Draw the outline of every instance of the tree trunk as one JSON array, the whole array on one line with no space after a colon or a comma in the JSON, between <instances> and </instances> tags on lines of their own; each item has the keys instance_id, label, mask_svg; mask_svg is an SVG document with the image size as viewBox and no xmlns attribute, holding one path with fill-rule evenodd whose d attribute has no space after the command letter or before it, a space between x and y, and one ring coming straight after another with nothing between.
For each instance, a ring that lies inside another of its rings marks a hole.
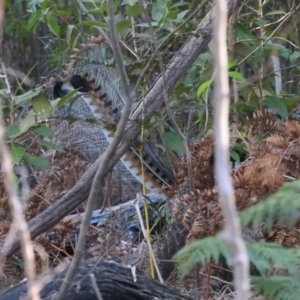
<instances>
[{"instance_id":1,"label":"tree trunk","mask_svg":"<svg viewBox=\"0 0 300 300\"><path fill-rule=\"evenodd\" d=\"M80 299L89 300L98 300L95 291L95 286L101 294L103 300L152 300L156 299L163 300L185 300L191 299L172 288L168 287L149 277L143 272L139 270L133 272L130 267L123 267L116 262L111 260L94 259L96 258L81 262L79 269L72 282L65 299L80 300ZM46 300L50 300L59 289L69 266L60 266L41 276L38 280L42 284L43 288L40 294L41 299ZM27 281L22 281L16 285L0 292L0 300L18 300L26 297L27 293ZM90 274L94 275L96 284L93 286Z\"/></svg>"}]
</instances>

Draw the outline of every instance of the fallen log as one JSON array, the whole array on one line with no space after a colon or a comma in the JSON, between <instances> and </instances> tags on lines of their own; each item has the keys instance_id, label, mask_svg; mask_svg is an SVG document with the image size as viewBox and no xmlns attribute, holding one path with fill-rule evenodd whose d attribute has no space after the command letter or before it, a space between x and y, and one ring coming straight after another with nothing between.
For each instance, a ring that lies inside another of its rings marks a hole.
<instances>
[{"instance_id":1,"label":"fallen log","mask_svg":"<svg viewBox=\"0 0 300 300\"><path fill-rule=\"evenodd\" d=\"M159 282L151 278L142 271L137 269L135 270L129 267L124 267L114 260L105 260L93 258L82 262L72 282L65 299L80 300L97 300L96 291L99 291L103 300L151 300L187 300L191 298L182 294L178 291ZM59 289L67 271L69 266L65 264L49 271L48 273L39 277L38 281L43 287L40 293L41 299L46 300L54 299L53 297ZM0 292L0 300L13 300L26 299L27 293L27 281L23 281ZM94 285L91 277L95 278Z\"/></svg>"}]
</instances>

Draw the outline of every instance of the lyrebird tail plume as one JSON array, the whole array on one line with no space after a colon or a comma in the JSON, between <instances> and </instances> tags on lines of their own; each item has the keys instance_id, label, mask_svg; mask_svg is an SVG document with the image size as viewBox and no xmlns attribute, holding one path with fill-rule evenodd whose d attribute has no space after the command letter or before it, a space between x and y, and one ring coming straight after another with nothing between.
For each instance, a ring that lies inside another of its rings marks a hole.
<instances>
[{"instance_id":1,"label":"lyrebird tail plume","mask_svg":"<svg viewBox=\"0 0 300 300\"><path fill-rule=\"evenodd\" d=\"M70 146L76 146L92 162L105 150L112 141L114 137L114 130L120 118L122 109L124 106L123 91L119 81L117 70L112 65L112 61L100 55L102 45L90 44L81 47L81 50L77 50L76 54L66 66L65 72L69 76L63 80L56 80L53 84L53 94L52 98L62 97L72 91L77 90L75 97L56 112L56 117L63 119L61 122L52 122L60 143ZM173 174L168 165L164 163L153 149L153 145L146 143L143 147L143 154L141 158L139 149L131 148L121 159L117 166L117 170L124 181L136 181L140 183L144 181L148 190L158 190L163 186L168 186L174 179ZM142 174L142 162L144 165L144 174ZM67 122L68 118L72 119L72 122Z\"/></svg>"}]
</instances>

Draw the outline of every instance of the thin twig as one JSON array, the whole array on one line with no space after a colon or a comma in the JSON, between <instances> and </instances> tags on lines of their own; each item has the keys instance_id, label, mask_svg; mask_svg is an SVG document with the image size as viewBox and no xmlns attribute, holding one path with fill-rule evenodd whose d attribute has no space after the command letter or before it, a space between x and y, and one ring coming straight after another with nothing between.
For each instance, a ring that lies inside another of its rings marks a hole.
<instances>
[{"instance_id":1,"label":"thin twig","mask_svg":"<svg viewBox=\"0 0 300 300\"><path fill-rule=\"evenodd\" d=\"M94 273L90 273L89 275L92 283L92 286L98 300L103 300L103 299L100 292L98 287L96 281Z\"/></svg>"},{"instance_id":2,"label":"thin twig","mask_svg":"<svg viewBox=\"0 0 300 300\"><path fill-rule=\"evenodd\" d=\"M223 0L215 0L215 6L213 48L215 67L214 105L215 113L214 121L215 133L215 162L214 167L220 196L220 200L225 219L224 221L225 225L224 230L220 233L220 238L224 240L228 246L232 255L232 263L234 271L234 283L236 291L236 300L245 300L249 298L250 285L249 276L249 261L248 254L242 236L242 231L235 203L235 196L233 187L229 172L229 126L228 122L229 116L229 98L230 92L228 78L228 71L227 36L227 23L228 17L227 6L227 2Z\"/></svg>"},{"instance_id":3,"label":"thin twig","mask_svg":"<svg viewBox=\"0 0 300 300\"><path fill-rule=\"evenodd\" d=\"M143 218L142 218L139 206L140 200L140 196L138 193L137 198L137 199L134 204L138 216L142 231L144 237L147 243L150 255L151 255L157 274L158 277L160 282L163 283L163 280L158 267L154 254L150 240L149 236L144 226L143 222Z\"/></svg>"},{"instance_id":4,"label":"thin twig","mask_svg":"<svg viewBox=\"0 0 300 300\"><path fill-rule=\"evenodd\" d=\"M140 138L142 143L141 144L139 151L140 160L141 164L142 184L142 189L143 195L145 198L146 192L145 173L144 167L143 152L144 144L143 146L144 136L144 110L143 112L141 126L141 133ZM149 217L147 201L144 201L145 217L146 225L147 229L147 233L149 237L149 242L151 242L150 230ZM149 264L151 277L154 278L155 274L154 275L154 270L152 258L152 257L149 251Z\"/></svg>"},{"instance_id":5,"label":"thin twig","mask_svg":"<svg viewBox=\"0 0 300 300\"><path fill-rule=\"evenodd\" d=\"M90 219L99 195L102 190L108 166L121 140L125 130L126 124L130 116L132 105L135 99L131 94L129 88L128 79L122 59L122 55L114 22L114 15L113 0L108 0L108 5L109 23L112 48L114 55L117 64L121 82L124 92L125 103L121 118L116 130L115 137L114 139L105 152L102 160L94 177L85 212L82 222L78 242L73 260L68 271L61 287L55 298L56 300L63 299L79 266L80 261L83 255L86 238L90 224Z\"/></svg>"},{"instance_id":6,"label":"thin twig","mask_svg":"<svg viewBox=\"0 0 300 300\"><path fill-rule=\"evenodd\" d=\"M40 289L39 285L35 283L35 267L33 247L31 242L30 233L28 229L28 225L25 219L23 212L23 206L20 200L18 195L17 188L14 178L12 165L13 165L10 155L8 147L5 140L5 133L4 122L2 112L2 97L0 103L0 148L1 166L1 170L4 176L5 180L5 186L9 196L9 201L13 217L13 221L11 225L12 229L10 233L14 234L16 230L20 235L21 239L21 243L24 260L25 267L25 271L28 281L28 294L30 299L35 300L40 299L39 294ZM6 75L5 66L1 59L1 68ZM0 261L0 268L2 267L5 256L1 256ZM12 242L12 238L8 237L7 240L8 243ZM8 80L5 75L5 80L8 84Z\"/></svg>"}]
</instances>

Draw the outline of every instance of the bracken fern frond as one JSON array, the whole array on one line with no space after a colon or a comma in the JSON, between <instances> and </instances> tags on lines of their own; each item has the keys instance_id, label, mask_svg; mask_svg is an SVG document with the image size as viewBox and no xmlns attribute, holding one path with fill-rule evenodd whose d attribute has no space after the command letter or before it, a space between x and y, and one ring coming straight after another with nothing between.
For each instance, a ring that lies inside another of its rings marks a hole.
<instances>
[{"instance_id":1,"label":"bracken fern frond","mask_svg":"<svg viewBox=\"0 0 300 300\"><path fill-rule=\"evenodd\" d=\"M212 236L214 237L209 237L198 240L185 247L177 253L174 257L175 260L179 262L180 267L179 270L179 274L181 278L185 277L198 263L204 264L208 262L212 257L217 263L223 256L229 258L229 252L226 246L217 236Z\"/></svg>"},{"instance_id":2,"label":"bracken fern frond","mask_svg":"<svg viewBox=\"0 0 300 300\"><path fill-rule=\"evenodd\" d=\"M300 251L297 249L288 249L276 243L267 243L263 242L253 243L246 242L246 245L249 256L251 262L262 274L269 270L275 269L282 269L297 277L300 275L299 270L297 265L300 260ZM203 264L208 263L212 258L215 262L219 262L222 257L226 258L229 263L230 256L229 251L226 245L216 236L214 237L209 237L196 241L182 249L175 255L174 259L179 262L180 268L180 275L182 278L188 274L198 263Z\"/></svg>"},{"instance_id":3,"label":"bracken fern frond","mask_svg":"<svg viewBox=\"0 0 300 300\"><path fill-rule=\"evenodd\" d=\"M299 180L289 183L287 183L280 188L277 193L270 196L256 204L244 210L240 214L240 218L243 226L247 226L251 223L254 228L258 228L261 222L266 222L267 229L270 230L276 221L278 221L292 228L299 219L300 213L300 182Z\"/></svg>"},{"instance_id":4,"label":"bracken fern frond","mask_svg":"<svg viewBox=\"0 0 300 300\"><path fill-rule=\"evenodd\" d=\"M270 299L275 300L298 300L300 293L300 282L294 278L290 276L271 276L267 277L252 277L251 280L254 285L254 291L261 293Z\"/></svg>"},{"instance_id":5,"label":"bracken fern frond","mask_svg":"<svg viewBox=\"0 0 300 300\"><path fill-rule=\"evenodd\" d=\"M297 249L289 249L275 243L260 242L256 243L252 243L246 242L246 245L251 263L259 270L262 274L268 270L270 270L273 268L287 270L291 274L298 277L300 275L299 270L297 265L300 260L300 251Z\"/></svg>"}]
</instances>

